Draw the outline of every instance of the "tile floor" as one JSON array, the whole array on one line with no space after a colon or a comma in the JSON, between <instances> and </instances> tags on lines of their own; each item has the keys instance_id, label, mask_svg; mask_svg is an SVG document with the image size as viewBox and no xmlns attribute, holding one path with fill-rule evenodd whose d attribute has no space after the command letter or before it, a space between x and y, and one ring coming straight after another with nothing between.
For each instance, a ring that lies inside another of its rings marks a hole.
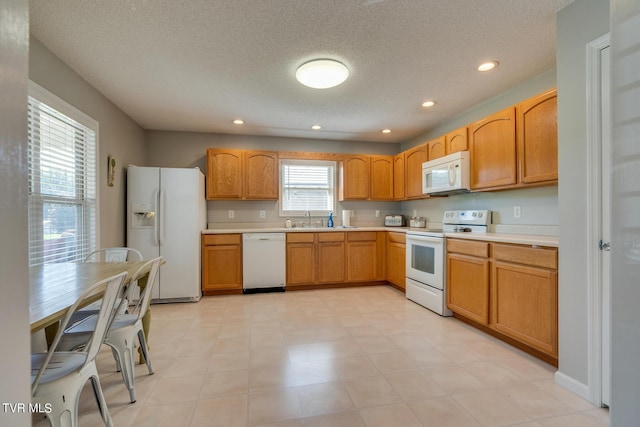
<instances>
[{"instance_id":1,"label":"tile floor","mask_svg":"<svg viewBox=\"0 0 640 427\"><path fill-rule=\"evenodd\" d=\"M389 287L369 287L205 298L199 303L153 305L150 338L152 360L156 373L149 376L144 365L136 366L137 403L131 404L109 349L104 347L97 359L101 380L114 424L123 427L170 426L285 426L289 427L392 426L454 426L590 427L609 426L608 413L553 383L554 368L452 318L443 318L405 299L403 294ZM80 426L101 426L92 392L85 386L80 402ZM47 426L47 420L34 418L34 425Z\"/></svg>"}]
</instances>

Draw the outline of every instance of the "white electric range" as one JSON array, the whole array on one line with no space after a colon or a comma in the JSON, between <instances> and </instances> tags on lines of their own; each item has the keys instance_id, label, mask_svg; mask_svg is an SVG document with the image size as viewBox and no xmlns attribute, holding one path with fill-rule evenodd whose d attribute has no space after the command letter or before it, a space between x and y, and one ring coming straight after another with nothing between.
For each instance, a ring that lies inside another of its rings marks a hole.
<instances>
[{"instance_id":1,"label":"white electric range","mask_svg":"<svg viewBox=\"0 0 640 427\"><path fill-rule=\"evenodd\" d=\"M411 230L406 232L406 297L442 316L451 316L452 312L446 308L447 295L446 284L446 244L445 233L461 232L486 233L491 220L491 212L487 210L457 210L455 211L446 211L443 216L443 229L435 230Z\"/></svg>"}]
</instances>

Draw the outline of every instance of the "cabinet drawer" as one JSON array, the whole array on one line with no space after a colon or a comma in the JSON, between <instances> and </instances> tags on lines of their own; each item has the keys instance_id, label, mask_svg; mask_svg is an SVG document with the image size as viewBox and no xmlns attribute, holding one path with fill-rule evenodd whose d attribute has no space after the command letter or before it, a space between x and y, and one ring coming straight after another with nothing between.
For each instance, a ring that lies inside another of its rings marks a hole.
<instances>
[{"instance_id":1,"label":"cabinet drawer","mask_svg":"<svg viewBox=\"0 0 640 427\"><path fill-rule=\"evenodd\" d=\"M406 244L406 234L404 233L392 232L388 232L388 241L391 242Z\"/></svg>"},{"instance_id":2,"label":"cabinet drawer","mask_svg":"<svg viewBox=\"0 0 640 427\"><path fill-rule=\"evenodd\" d=\"M314 241L314 233L303 233L291 232L286 234L286 239L287 243L301 242L306 243L313 243Z\"/></svg>"},{"instance_id":3,"label":"cabinet drawer","mask_svg":"<svg viewBox=\"0 0 640 427\"><path fill-rule=\"evenodd\" d=\"M370 232L348 232L347 236L347 240L350 241L376 241L377 239L377 234L374 230Z\"/></svg>"},{"instance_id":4,"label":"cabinet drawer","mask_svg":"<svg viewBox=\"0 0 640 427\"><path fill-rule=\"evenodd\" d=\"M515 263L542 267L552 269L557 269L557 250L548 248L539 248L527 246L499 244L493 244L493 255L494 259Z\"/></svg>"},{"instance_id":5,"label":"cabinet drawer","mask_svg":"<svg viewBox=\"0 0 640 427\"><path fill-rule=\"evenodd\" d=\"M237 244L241 244L242 240L240 234L217 234L213 235L203 235L202 238L204 246L213 245L220 245Z\"/></svg>"},{"instance_id":6,"label":"cabinet drawer","mask_svg":"<svg viewBox=\"0 0 640 427\"><path fill-rule=\"evenodd\" d=\"M485 242L477 241L464 240L454 239L447 239L446 249L448 253L456 253L470 255L480 257L489 257L489 243Z\"/></svg>"},{"instance_id":7,"label":"cabinet drawer","mask_svg":"<svg viewBox=\"0 0 640 427\"><path fill-rule=\"evenodd\" d=\"M343 232L321 232L323 233L318 233L318 241L321 242L341 242L345 240L345 233Z\"/></svg>"}]
</instances>

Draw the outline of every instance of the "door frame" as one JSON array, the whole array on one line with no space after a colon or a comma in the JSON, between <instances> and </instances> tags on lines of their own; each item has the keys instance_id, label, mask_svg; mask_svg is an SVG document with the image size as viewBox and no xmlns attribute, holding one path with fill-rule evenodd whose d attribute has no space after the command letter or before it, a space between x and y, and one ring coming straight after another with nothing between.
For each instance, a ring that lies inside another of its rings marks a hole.
<instances>
[{"instance_id":1,"label":"door frame","mask_svg":"<svg viewBox=\"0 0 640 427\"><path fill-rule=\"evenodd\" d=\"M601 194L602 178L601 152L602 148L601 85L602 74L601 69L601 51L610 46L610 36L608 33L587 44L586 60L587 70L587 166L588 170L587 183L587 243L587 265L589 269L587 279L588 292L587 296L588 304L587 310L588 320L588 378L589 400L597 406L602 406L603 400L603 383L602 379L603 367L603 339L602 335L603 321L603 280L602 252L598 246L598 242L602 239L602 198Z\"/></svg>"}]
</instances>

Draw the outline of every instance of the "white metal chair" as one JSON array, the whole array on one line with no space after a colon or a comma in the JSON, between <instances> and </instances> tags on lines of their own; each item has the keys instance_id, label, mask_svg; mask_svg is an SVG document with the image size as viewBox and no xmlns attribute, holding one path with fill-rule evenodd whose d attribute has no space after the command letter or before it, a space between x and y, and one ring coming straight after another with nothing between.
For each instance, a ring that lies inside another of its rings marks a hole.
<instances>
[{"instance_id":1,"label":"white metal chair","mask_svg":"<svg viewBox=\"0 0 640 427\"><path fill-rule=\"evenodd\" d=\"M135 384L134 357L136 338L139 344L150 375L154 373L150 358L142 321L151 301L152 290L155 283L162 256L148 261L135 272L130 283L137 283L140 277L144 275L144 271L149 269L148 277L145 288L140 290L140 295L136 304L125 313L120 309L116 309L117 313L103 342L112 348L116 363L122 374L125 385L129 391L131 404L136 401ZM88 336L93 330L95 322L95 316L90 316L89 318L67 329L60 342L60 349L71 350L83 345L86 341ZM129 286L127 293L122 300L121 305L125 301L129 301L134 291L134 286Z\"/></svg>"},{"instance_id":2,"label":"white metal chair","mask_svg":"<svg viewBox=\"0 0 640 427\"><path fill-rule=\"evenodd\" d=\"M60 326L48 352L31 354L31 382L33 403L50 406L51 412L46 415L52 427L67 425L75 427L78 421L78 405L81 392L87 380L91 380L98 407L105 425L109 426L113 425L101 387L95 363L95 358L105 337L109 326L115 317L117 296L121 291L126 275L126 271L98 282L82 293L68 311ZM57 351L56 348L72 315L76 312L80 303L90 297L94 296L103 292L99 311L95 318L95 326L82 352Z\"/></svg>"},{"instance_id":3,"label":"white metal chair","mask_svg":"<svg viewBox=\"0 0 640 427\"><path fill-rule=\"evenodd\" d=\"M104 248L93 251L84 258L83 262L115 262L138 261L144 260L141 252L134 248L122 247L112 247L110 248Z\"/></svg>"},{"instance_id":4,"label":"white metal chair","mask_svg":"<svg viewBox=\"0 0 640 427\"><path fill-rule=\"evenodd\" d=\"M91 262L115 262L138 261L142 261L143 257L140 251L134 248L122 247L111 247L96 250L90 253L83 259L82 263ZM83 319L84 318L97 313L97 305L92 304L78 311L71 319L69 323L71 325ZM126 306L118 301L118 304L122 307ZM130 289L133 285L135 289L135 283L131 282Z\"/></svg>"}]
</instances>

